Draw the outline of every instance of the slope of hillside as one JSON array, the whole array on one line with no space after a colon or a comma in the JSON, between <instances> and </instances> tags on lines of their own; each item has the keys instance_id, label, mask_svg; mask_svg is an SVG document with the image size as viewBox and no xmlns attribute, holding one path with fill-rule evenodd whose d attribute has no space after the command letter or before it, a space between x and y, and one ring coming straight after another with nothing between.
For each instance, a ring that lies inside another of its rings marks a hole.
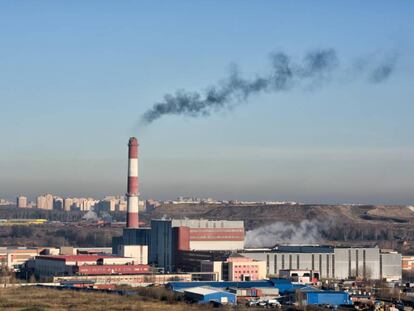
<instances>
[{"instance_id":1,"label":"slope of hillside","mask_svg":"<svg viewBox=\"0 0 414 311\"><path fill-rule=\"evenodd\" d=\"M366 243L387 242L386 247L397 247L402 248L403 242L406 247L414 249L414 211L405 206L343 205L304 205L300 204L296 205L195 205L184 204L180 205L163 205L151 213L146 213L142 215L145 220L164 217L179 218L196 218L215 219L244 220L247 231L259 229L264 232L263 227L269 228L269 232L265 233L274 235L274 243L287 242L298 243L297 239L291 240L280 240L280 233L285 229L293 232L292 236L296 238L301 237L306 237L306 231L297 235L297 231L306 230L311 232L315 243L329 242L342 243Z\"/></svg>"},{"instance_id":2,"label":"slope of hillside","mask_svg":"<svg viewBox=\"0 0 414 311\"><path fill-rule=\"evenodd\" d=\"M167 217L180 218L184 217L193 218L245 220L247 229L253 229L259 226L277 221L292 222L299 222L305 219L330 220L339 223L357 223L364 224L368 223L373 224L386 223L391 224L395 223L400 224L414 224L414 212L405 206L382 206L360 205L202 205L179 204L175 205L165 205L148 214L146 218L158 218Z\"/></svg>"}]
</instances>

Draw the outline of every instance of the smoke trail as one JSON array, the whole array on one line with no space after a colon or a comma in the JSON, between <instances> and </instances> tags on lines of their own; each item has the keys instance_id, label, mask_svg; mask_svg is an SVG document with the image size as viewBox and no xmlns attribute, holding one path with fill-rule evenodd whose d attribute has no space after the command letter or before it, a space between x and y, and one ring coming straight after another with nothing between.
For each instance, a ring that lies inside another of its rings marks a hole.
<instances>
[{"instance_id":1,"label":"smoke trail","mask_svg":"<svg viewBox=\"0 0 414 311\"><path fill-rule=\"evenodd\" d=\"M250 96L264 92L274 92L287 91L300 86L315 86L332 79L332 74L339 69L339 60L334 49L325 49L312 51L306 54L301 63L294 63L290 56L282 52L273 53L270 58L269 74L259 75L253 79L248 79L241 77L237 69L233 69L229 76L215 86L211 86L203 93L180 90L173 94L166 94L163 101L157 103L142 115L141 122L145 124L149 124L165 115L184 115L192 117L207 116L212 112L231 107L236 104L247 101ZM395 66L396 58L388 58L373 66L359 66L358 74L368 74L370 83L378 83L387 79L392 73Z\"/></svg>"},{"instance_id":2,"label":"smoke trail","mask_svg":"<svg viewBox=\"0 0 414 311\"><path fill-rule=\"evenodd\" d=\"M395 55L388 57L387 61L379 65L373 70L372 71L370 75L370 81L374 83L379 83L385 80L393 73L395 66L397 58L397 57L398 56Z\"/></svg>"},{"instance_id":3,"label":"smoke trail","mask_svg":"<svg viewBox=\"0 0 414 311\"><path fill-rule=\"evenodd\" d=\"M328 222L323 222L316 220L308 220L306 219L297 224L281 222L276 222L269 225L266 225L250 231L246 231L246 241L245 243L247 247L272 247L277 244L313 244L323 242L321 231L326 227Z\"/></svg>"}]
</instances>

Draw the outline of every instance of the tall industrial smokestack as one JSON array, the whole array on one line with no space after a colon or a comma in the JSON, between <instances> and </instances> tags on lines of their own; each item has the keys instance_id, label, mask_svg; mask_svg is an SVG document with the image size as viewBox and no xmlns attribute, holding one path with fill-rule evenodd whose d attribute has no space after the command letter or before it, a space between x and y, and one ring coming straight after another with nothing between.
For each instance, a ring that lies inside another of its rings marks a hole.
<instances>
[{"instance_id":1,"label":"tall industrial smokestack","mask_svg":"<svg viewBox=\"0 0 414 311\"><path fill-rule=\"evenodd\" d=\"M138 203L139 199L138 184L138 140L134 137L130 137L128 145L128 174L127 199L127 228L138 228Z\"/></svg>"}]
</instances>

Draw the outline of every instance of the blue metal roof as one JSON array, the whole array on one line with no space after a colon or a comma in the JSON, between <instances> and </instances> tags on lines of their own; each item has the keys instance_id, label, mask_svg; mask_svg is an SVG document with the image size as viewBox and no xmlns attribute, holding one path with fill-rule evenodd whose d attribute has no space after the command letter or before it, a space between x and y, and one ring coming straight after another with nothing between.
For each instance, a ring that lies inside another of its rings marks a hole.
<instances>
[{"instance_id":1,"label":"blue metal roof","mask_svg":"<svg viewBox=\"0 0 414 311\"><path fill-rule=\"evenodd\" d=\"M278 288L281 293L291 292L295 290L298 286L294 285L290 280L286 279L273 278L269 280L249 281L238 282L222 281L204 281L182 282L169 282L167 286L176 291L183 291L188 288L204 286L215 288L224 289L232 287L239 288Z\"/></svg>"},{"instance_id":2,"label":"blue metal roof","mask_svg":"<svg viewBox=\"0 0 414 311\"><path fill-rule=\"evenodd\" d=\"M305 285L301 287L298 289L302 292L313 292L322 291L322 290L317 288L313 286L307 285Z\"/></svg>"},{"instance_id":3,"label":"blue metal roof","mask_svg":"<svg viewBox=\"0 0 414 311\"><path fill-rule=\"evenodd\" d=\"M193 288L185 289L184 293L187 299L195 301L199 303L206 303L211 302L222 303L224 297L227 298L226 302L228 303L235 304L237 301L237 295L226 291L221 291L213 288L199 287Z\"/></svg>"},{"instance_id":4,"label":"blue metal roof","mask_svg":"<svg viewBox=\"0 0 414 311\"><path fill-rule=\"evenodd\" d=\"M182 282L169 282L168 285L172 290L177 291L181 291L188 288L203 286L207 286L215 288L227 288L231 287L244 288L249 288L262 287L273 288L274 284L268 280L262 280L260 281L252 281L240 282L218 281L204 281Z\"/></svg>"},{"instance_id":5,"label":"blue metal roof","mask_svg":"<svg viewBox=\"0 0 414 311\"><path fill-rule=\"evenodd\" d=\"M298 285L292 284L292 283L289 279L279 278L272 278L269 280L273 283L273 287L278 288L280 293L283 294L284 294L288 292L293 292L297 286Z\"/></svg>"},{"instance_id":6,"label":"blue metal roof","mask_svg":"<svg viewBox=\"0 0 414 311\"><path fill-rule=\"evenodd\" d=\"M204 287L195 287L191 288L185 289L184 293L192 293L201 295L205 295L210 294L223 292L225 292L221 290L216 288Z\"/></svg>"}]
</instances>

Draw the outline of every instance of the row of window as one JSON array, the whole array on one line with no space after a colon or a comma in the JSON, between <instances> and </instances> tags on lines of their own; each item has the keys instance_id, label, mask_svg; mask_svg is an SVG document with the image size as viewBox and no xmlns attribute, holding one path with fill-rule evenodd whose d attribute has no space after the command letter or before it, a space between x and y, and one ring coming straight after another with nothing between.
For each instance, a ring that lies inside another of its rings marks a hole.
<instances>
[{"instance_id":1,"label":"row of window","mask_svg":"<svg viewBox=\"0 0 414 311\"><path fill-rule=\"evenodd\" d=\"M243 274L247 273L251 274L249 273L256 273L257 275L258 271L256 270L250 270L252 271L248 270L235 270L234 273L236 274L240 274L244 273Z\"/></svg>"},{"instance_id":2,"label":"row of window","mask_svg":"<svg viewBox=\"0 0 414 311\"><path fill-rule=\"evenodd\" d=\"M332 255L326 254L325 265L327 271L323 271L323 254L316 255L318 258L318 265L316 265L315 254L312 254L311 261L311 270L318 270L322 276L327 277L335 277L335 256L333 253ZM281 254L281 267L279 268L278 263L278 256L274 254L274 273L278 273L279 269L281 270L288 269L301 269L300 264L300 256L298 253L296 256L296 267L293 266L293 255L291 254L288 255L288 265L286 265L285 254ZM270 253L267 256L266 264L267 270L267 274L269 274L270 268ZM332 273L330 273L330 265L332 268ZM309 270L309 267L304 268Z\"/></svg>"}]
</instances>

